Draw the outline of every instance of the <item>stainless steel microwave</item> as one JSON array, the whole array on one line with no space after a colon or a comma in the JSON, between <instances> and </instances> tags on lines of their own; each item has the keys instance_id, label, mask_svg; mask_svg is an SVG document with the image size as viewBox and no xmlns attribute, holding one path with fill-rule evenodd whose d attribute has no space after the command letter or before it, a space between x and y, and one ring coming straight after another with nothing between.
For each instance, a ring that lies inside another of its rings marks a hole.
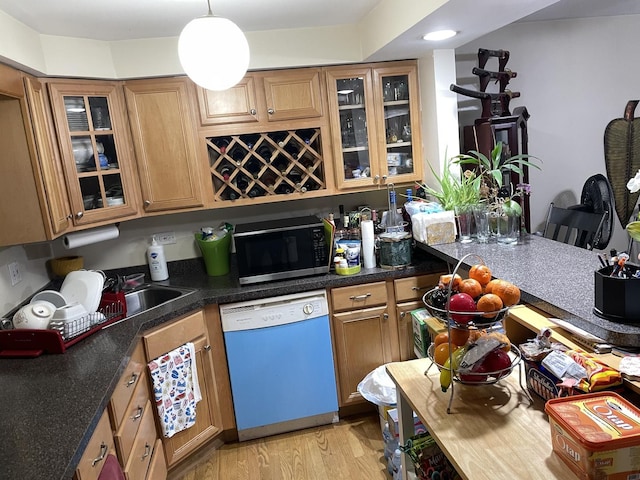
<instances>
[{"instance_id":1,"label":"stainless steel microwave","mask_svg":"<svg viewBox=\"0 0 640 480\"><path fill-rule=\"evenodd\" d=\"M323 221L314 216L299 217L236 225L234 233L234 237L239 275L240 285L329 273L329 251L325 238Z\"/></svg>"}]
</instances>

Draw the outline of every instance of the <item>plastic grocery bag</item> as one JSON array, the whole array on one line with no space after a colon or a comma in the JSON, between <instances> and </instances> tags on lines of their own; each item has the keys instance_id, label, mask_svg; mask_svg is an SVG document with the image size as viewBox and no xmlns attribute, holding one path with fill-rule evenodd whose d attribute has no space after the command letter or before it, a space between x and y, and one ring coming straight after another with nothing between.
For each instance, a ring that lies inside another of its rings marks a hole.
<instances>
[{"instance_id":1,"label":"plastic grocery bag","mask_svg":"<svg viewBox=\"0 0 640 480\"><path fill-rule=\"evenodd\" d=\"M379 406L395 406L396 402L396 388L395 384L386 371L385 365L381 365L367 375L358 385L357 390L366 400Z\"/></svg>"}]
</instances>

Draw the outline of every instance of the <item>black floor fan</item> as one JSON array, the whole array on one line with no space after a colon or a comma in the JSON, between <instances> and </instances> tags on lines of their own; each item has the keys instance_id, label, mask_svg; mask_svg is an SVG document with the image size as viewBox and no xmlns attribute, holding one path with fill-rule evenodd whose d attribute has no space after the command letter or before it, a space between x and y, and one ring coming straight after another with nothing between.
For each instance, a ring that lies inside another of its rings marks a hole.
<instances>
[{"instance_id":1,"label":"black floor fan","mask_svg":"<svg viewBox=\"0 0 640 480\"><path fill-rule=\"evenodd\" d=\"M601 250L605 249L608 245L612 235L614 227L614 216L613 193L612 188L607 178L601 174L597 174L588 178L583 186L581 197L580 204L568 207L570 209L575 209L600 214L605 212L607 213L601 234L595 241L593 248ZM591 243L593 239L587 238L584 243Z\"/></svg>"}]
</instances>

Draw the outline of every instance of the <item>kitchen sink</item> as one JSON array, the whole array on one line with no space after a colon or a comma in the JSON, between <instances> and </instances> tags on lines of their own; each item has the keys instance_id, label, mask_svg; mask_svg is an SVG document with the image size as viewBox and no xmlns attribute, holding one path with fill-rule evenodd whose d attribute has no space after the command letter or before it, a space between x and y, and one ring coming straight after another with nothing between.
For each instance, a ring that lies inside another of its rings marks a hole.
<instances>
[{"instance_id":1,"label":"kitchen sink","mask_svg":"<svg viewBox=\"0 0 640 480\"><path fill-rule=\"evenodd\" d=\"M125 294L126 305L127 309L127 318L154 308L176 299L180 298L195 292L195 290L186 288L158 285L144 284Z\"/></svg>"}]
</instances>

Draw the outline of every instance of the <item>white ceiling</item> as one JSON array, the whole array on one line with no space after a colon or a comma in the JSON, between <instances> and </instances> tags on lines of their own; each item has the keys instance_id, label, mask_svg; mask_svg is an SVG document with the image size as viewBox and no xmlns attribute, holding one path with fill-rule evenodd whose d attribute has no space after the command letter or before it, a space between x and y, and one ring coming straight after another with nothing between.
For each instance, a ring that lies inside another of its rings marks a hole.
<instances>
[{"instance_id":1,"label":"white ceiling","mask_svg":"<svg viewBox=\"0 0 640 480\"><path fill-rule=\"evenodd\" d=\"M106 41L177 36L189 20L207 13L207 0L0 0L0 10L42 34L93 39ZM632 0L450 0L424 19L415 19L415 24L367 60L382 60L398 58L415 58L431 48L457 48L495 29L516 21L530 21L630 14L640 14L640 2ZM317 27L358 23L383 0L211 0L212 13L231 19L247 32L280 29ZM452 28L460 32L458 36L443 44L425 46L419 37L431 28ZM400 8L412 5L409 0L394 0Z\"/></svg>"}]
</instances>

